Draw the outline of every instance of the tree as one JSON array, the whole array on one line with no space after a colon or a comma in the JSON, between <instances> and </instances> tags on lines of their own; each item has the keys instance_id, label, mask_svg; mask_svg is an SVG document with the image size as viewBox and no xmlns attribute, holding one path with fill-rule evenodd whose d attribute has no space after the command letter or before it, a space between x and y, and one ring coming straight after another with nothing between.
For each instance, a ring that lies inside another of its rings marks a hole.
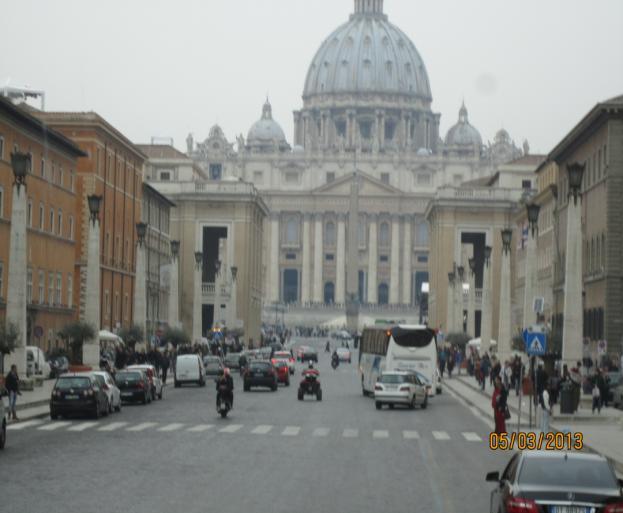
<instances>
[{"instance_id":1,"label":"tree","mask_svg":"<svg viewBox=\"0 0 623 513\"><path fill-rule=\"evenodd\" d=\"M64 326L58 333L59 337L66 341L71 350L71 363L82 364L82 348L85 342L94 338L95 338L95 329L88 322L78 321Z\"/></svg>"},{"instance_id":2,"label":"tree","mask_svg":"<svg viewBox=\"0 0 623 513\"><path fill-rule=\"evenodd\" d=\"M14 351L17 346L17 342L19 337L19 330L15 324L6 321L0 325L0 372L4 373L4 357Z\"/></svg>"},{"instance_id":3,"label":"tree","mask_svg":"<svg viewBox=\"0 0 623 513\"><path fill-rule=\"evenodd\" d=\"M166 330L161 339L164 343L171 343L174 347L189 345L191 344L191 339L182 329L170 327L166 329Z\"/></svg>"},{"instance_id":4,"label":"tree","mask_svg":"<svg viewBox=\"0 0 623 513\"><path fill-rule=\"evenodd\" d=\"M144 329L139 325L134 324L128 328L123 328L118 332L118 336L122 338L125 344L133 350L134 350L135 344L144 340Z\"/></svg>"}]
</instances>

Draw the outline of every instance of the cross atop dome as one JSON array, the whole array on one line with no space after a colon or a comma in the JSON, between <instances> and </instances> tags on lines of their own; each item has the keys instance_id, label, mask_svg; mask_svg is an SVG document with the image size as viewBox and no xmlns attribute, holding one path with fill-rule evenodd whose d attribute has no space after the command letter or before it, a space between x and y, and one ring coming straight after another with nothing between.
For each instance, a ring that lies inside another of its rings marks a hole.
<instances>
[{"instance_id":1,"label":"cross atop dome","mask_svg":"<svg viewBox=\"0 0 623 513\"><path fill-rule=\"evenodd\" d=\"M269 101L268 96L263 106L262 115L262 119L268 120L272 120L272 107Z\"/></svg>"},{"instance_id":2,"label":"cross atop dome","mask_svg":"<svg viewBox=\"0 0 623 513\"><path fill-rule=\"evenodd\" d=\"M366 15L373 14L382 15L383 13L383 4L384 0L355 0L355 14Z\"/></svg>"}]
</instances>

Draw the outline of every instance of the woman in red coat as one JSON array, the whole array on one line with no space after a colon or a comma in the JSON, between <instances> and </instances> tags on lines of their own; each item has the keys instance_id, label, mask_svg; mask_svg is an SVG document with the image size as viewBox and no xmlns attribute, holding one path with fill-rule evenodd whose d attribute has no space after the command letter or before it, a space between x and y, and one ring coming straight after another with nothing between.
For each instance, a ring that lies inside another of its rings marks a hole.
<instances>
[{"instance_id":1,"label":"woman in red coat","mask_svg":"<svg viewBox=\"0 0 623 513\"><path fill-rule=\"evenodd\" d=\"M506 419L505 415L507 404L507 392L503 385L500 377L498 376L495 380L495 386L492 398L492 407L494 412L495 426L495 432L498 434L507 432L506 425Z\"/></svg>"}]
</instances>

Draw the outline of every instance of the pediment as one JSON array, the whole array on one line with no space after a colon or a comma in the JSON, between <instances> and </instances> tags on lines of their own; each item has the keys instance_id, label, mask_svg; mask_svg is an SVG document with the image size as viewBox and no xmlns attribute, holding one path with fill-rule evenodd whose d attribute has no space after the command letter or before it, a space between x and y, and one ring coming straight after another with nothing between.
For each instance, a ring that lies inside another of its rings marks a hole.
<instances>
[{"instance_id":1,"label":"pediment","mask_svg":"<svg viewBox=\"0 0 623 513\"><path fill-rule=\"evenodd\" d=\"M389 196L402 195L402 191L375 178L363 172L359 172L361 183L360 196ZM349 196L354 175L350 174L339 178L332 182L321 186L312 191L313 194L325 195L340 195Z\"/></svg>"}]
</instances>

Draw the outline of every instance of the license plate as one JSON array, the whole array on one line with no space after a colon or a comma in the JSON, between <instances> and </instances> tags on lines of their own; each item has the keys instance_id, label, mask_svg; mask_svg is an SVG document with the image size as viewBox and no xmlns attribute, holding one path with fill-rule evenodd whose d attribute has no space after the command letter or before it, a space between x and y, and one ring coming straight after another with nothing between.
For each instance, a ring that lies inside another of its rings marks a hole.
<instances>
[{"instance_id":1,"label":"license plate","mask_svg":"<svg viewBox=\"0 0 623 513\"><path fill-rule=\"evenodd\" d=\"M263 375L263 373L261 372L257 373L254 373L254 376L257 377L262 377Z\"/></svg>"},{"instance_id":2,"label":"license plate","mask_svg":"<svg viewBox=\"0 0 623 513\"><path fill-rule=\"evenodd\" d=\"M79 399L79 396L77 395L65 395L65 399L70 400L75 400Z\"/></svg>"},{"instance_id":3,"label":"license plate","mask_svg":"<svg viewBox=\"0 0 623 513\"><path fill-rule=\"evenodd\" d=\"M124 392L120 394L122 395L120 396L127 397L132 395L132 393L130 392Z\"/></svg>"},{"instance_id":4,"label":"license plate","mask_svg":"<svg viewBox=\"0 0 623 513\"><path fill-rule=\"evenodd\" d=\"M393 385L389 385L385 386L385 389L388 390L396 390L397 388L397 386Z\"/></svg>"},{"instance_id":5,"label":"license plate","mask_svg":"<svg viewBox=\"0 0 623 513\"><path fill-rule=\"evenodd\" d=\"M591 508L571 506L552 506L550 509L551 513L591 513Z\"/></svg>"}]
</instances>

